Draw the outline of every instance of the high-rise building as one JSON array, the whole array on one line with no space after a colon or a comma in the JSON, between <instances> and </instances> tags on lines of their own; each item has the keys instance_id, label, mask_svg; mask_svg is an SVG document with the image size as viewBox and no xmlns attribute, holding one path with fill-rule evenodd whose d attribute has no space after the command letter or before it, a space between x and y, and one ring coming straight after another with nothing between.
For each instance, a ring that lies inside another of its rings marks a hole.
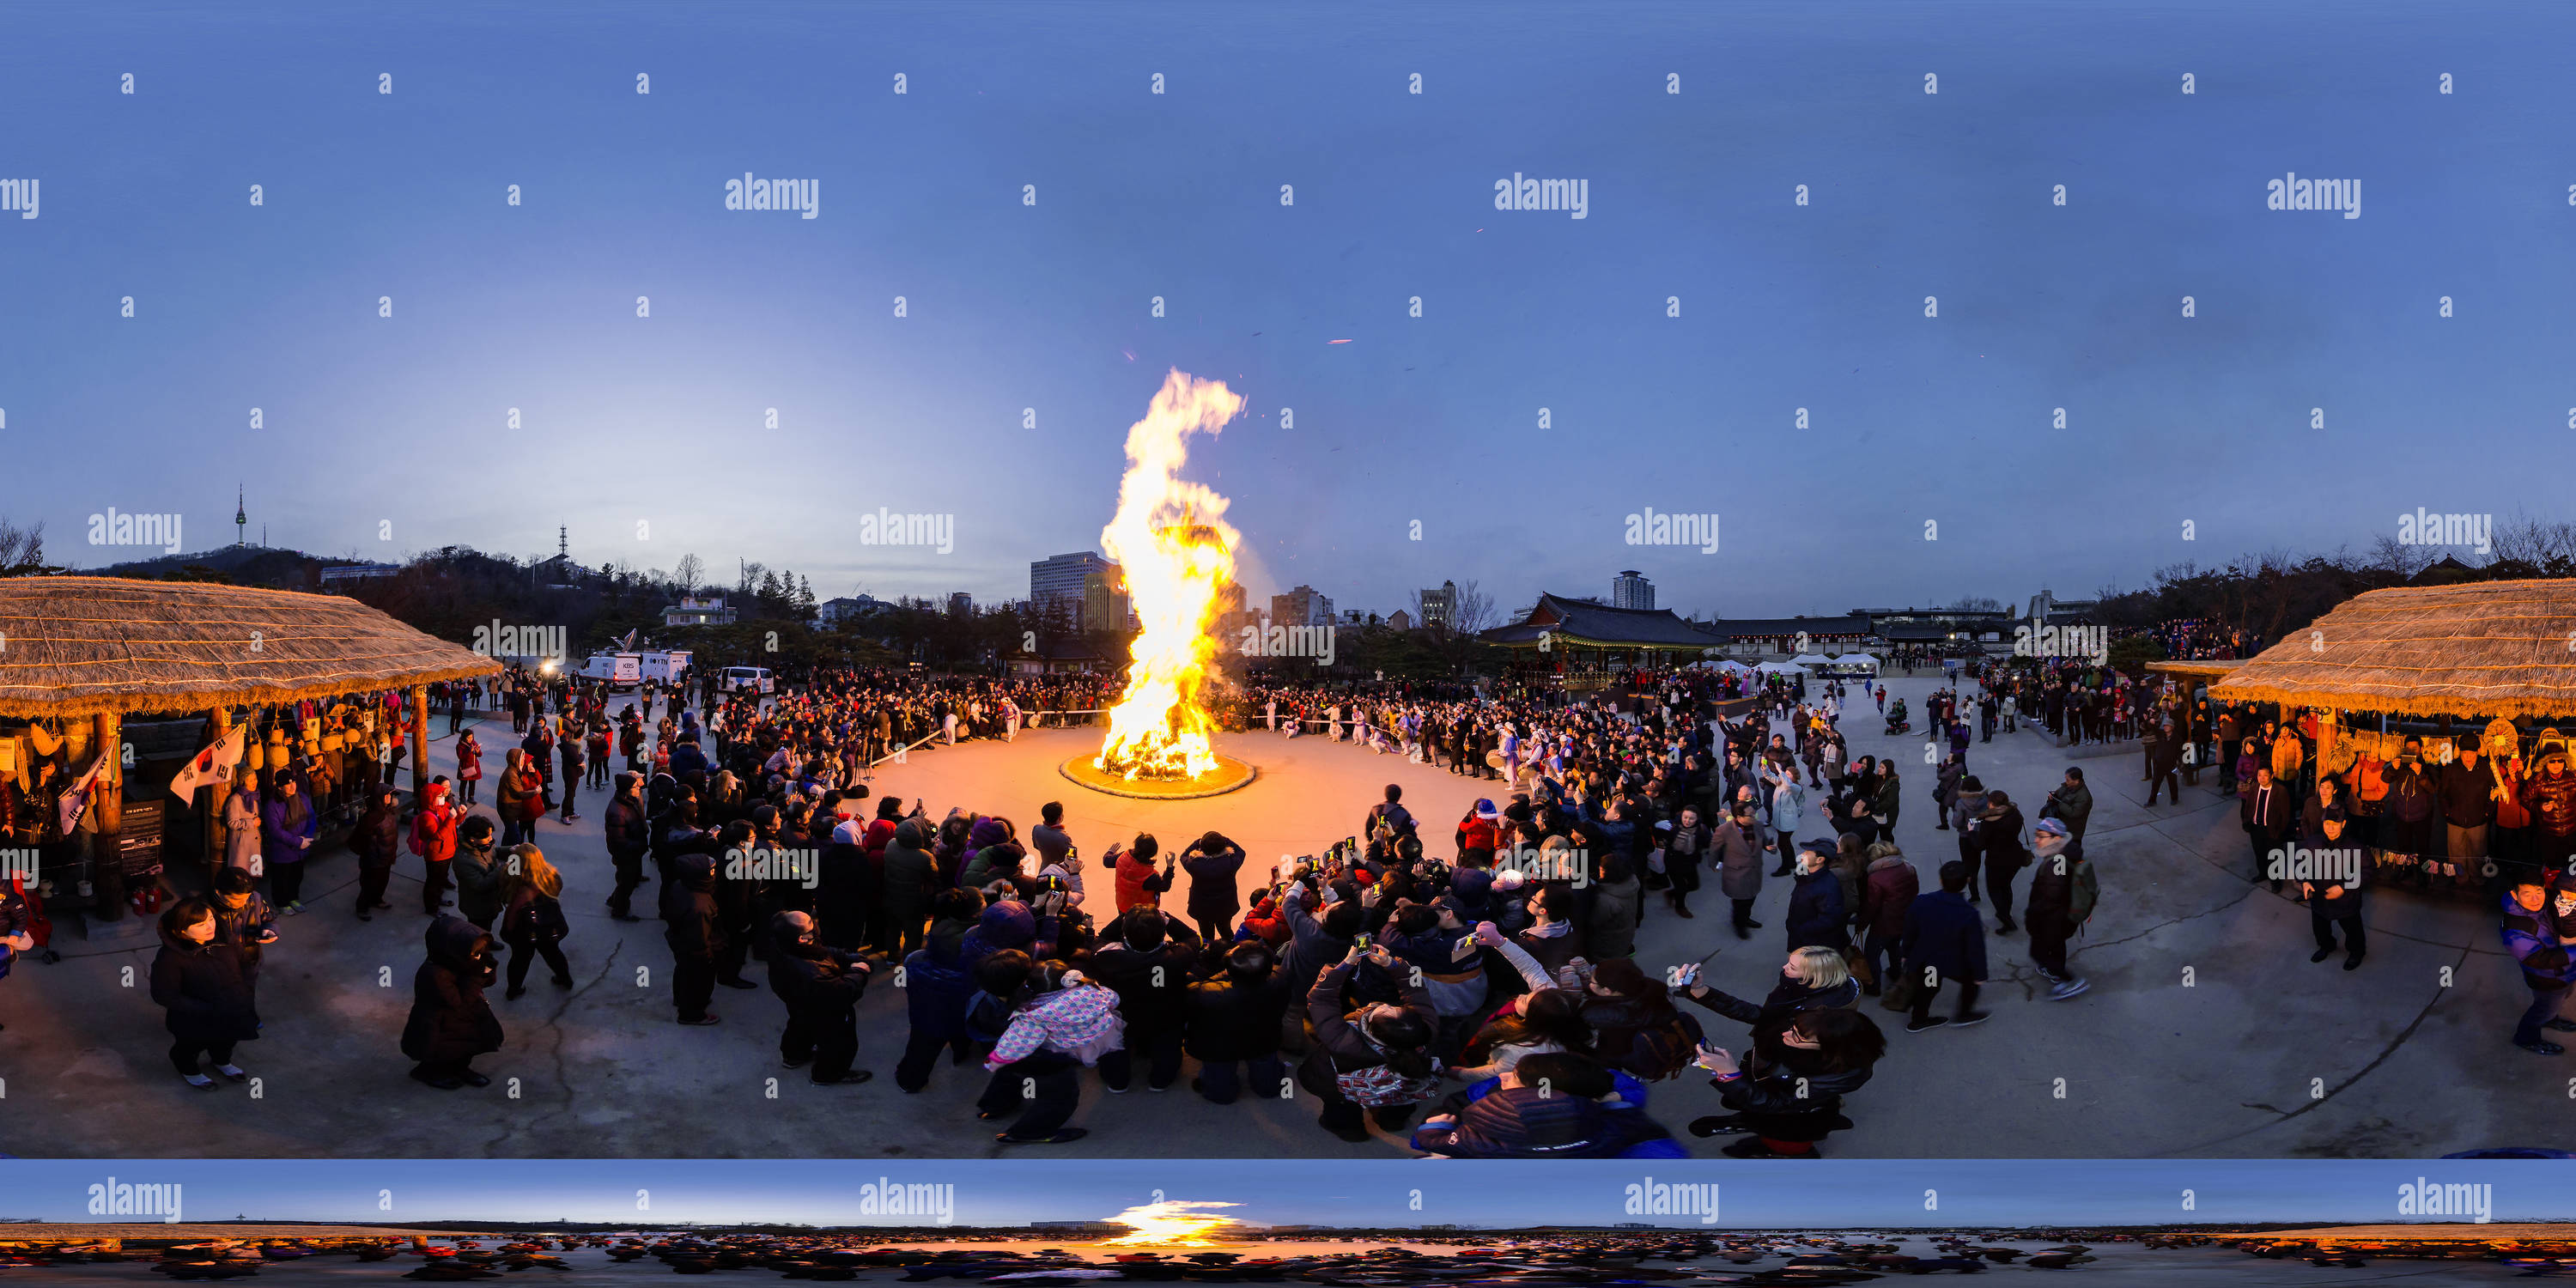
<instances>
[{"instance_id":1,"label":"high-rise building","mask_svg":"<svg viewBox=\"0 0 2576 1288\"><path fill-rule=\"evenodd\" d=\"M1130 603L1118 565L1110 564L1105 571L1087 572L1080 604L1078 629L1090 632L1116 632L1126 629L1130 613Z\"/></svg>"},{"instance_id":2,"label":"high-rise building","mask_svg":"<svg viewBox=\"0 0 2576 1288\"><path fill-rule=\"evenodd\" d=\"M1613 579L1611 604L1613 608L1651 610L1655 607L1655 596L1653 584L1636 570L1623 570Z\"/></svg>"},{"instance_id":3,"label":"high-rise building","mask_svg":"<svg viewBox=\"0 0 2576 1288\"><path fill-rule=\"evenodd\" d=\"M970 616L974 608L970 592L958 591L951 594L948 598L948 612L954 616Z\"/></svg>"},{"instance_id":4,"label":"high-rise building","mask_svg":"<svg viewBox=\"0 0 2576 1288\"><path fill-rule=\"evenodd\" d=\"M1447 625L1454 620L1458 591L1454 581L1445 581L1440 588L1427 588L1421 591L1422 624L1426 626Z\"/></svg>"},{"instance_id":5,"label":"high-rise building","mask_svg":"<svg viewBox=\"0 0 2576 1288\"><path fill-rule=\"evenodd\" d=\"M1094 573L1107 573L1114 579L1118 572L1118 566L1097 553L1083 551L1053 556L1031 564L1030 607L1032 612L1043 613L1052 602L1067 602L1078 617L1087 592L1087 578Z\"/></svg>"},{"instance_id":6,"label":"high-rise building","mask_svg":"<svg viewBox=\"0 0 2576 1288\"><path fill-rule=\"evenodd\" d=\"M1332 600L1301 583L1289 592L1272 596L1272 625L1287 626L1332 624L1334 620Z\"/></svg>"}]
</instances>

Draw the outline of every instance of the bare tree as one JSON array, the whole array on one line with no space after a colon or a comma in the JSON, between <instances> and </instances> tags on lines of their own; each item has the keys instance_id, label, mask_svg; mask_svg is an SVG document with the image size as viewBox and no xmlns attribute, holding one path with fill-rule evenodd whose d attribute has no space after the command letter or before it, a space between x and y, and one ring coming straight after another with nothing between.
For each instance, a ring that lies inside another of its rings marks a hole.
<instances>
[{"instance_id":1,"label":"bare tree","mask_svg":"<svg viewBox=\"0 0 2576 1288\"><path fill-rule=\"evenodd\" d=\"M704 574L704 561L693 552L682 556L673 575L677 580L684 596L694 594Z\"/></svg>"},{"instance_id":2,"label":"bare tree","mask_svg":"<svg viewBox=\"0 0 2576 1288\"><path fill-rule=\"evenodd\" d=\"M1482 591L1478 581L1472 578L1459 583L1451 624L1453 631L1463 635L1474 635L1496 625L1494 604L1490 595Z\"/></svg>"},{"instance_id":3,"label":"bare tree","mask_svg":"<svg viewBox=\"0 0 2576 1288\"><path fill-rule=\"evenodd\" d=\"M21 528L0 518L0 577L34 575L45 571L43 544L43 522L39 521L29 527Z\"/></svg>"}]
</instances>

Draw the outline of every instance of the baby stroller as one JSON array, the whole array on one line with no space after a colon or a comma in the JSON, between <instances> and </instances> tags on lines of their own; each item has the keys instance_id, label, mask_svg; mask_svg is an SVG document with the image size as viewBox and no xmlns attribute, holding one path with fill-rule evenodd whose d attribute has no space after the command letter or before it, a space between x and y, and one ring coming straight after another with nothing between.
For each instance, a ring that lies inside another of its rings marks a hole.
<instances>
[{"instance_id":1,"label":"baby stroller","mask_svg":"<svg viewBox=\"0 0 2576 1288\"><path fill-rule=\"evenodd\" d=\"M1908 719L1906 701L1900 698L1895 701L1885 715L1886 724L1884 732L1889 735L1895 735L1910 732L1910 723Z\"/></svg>"}]
</instances>

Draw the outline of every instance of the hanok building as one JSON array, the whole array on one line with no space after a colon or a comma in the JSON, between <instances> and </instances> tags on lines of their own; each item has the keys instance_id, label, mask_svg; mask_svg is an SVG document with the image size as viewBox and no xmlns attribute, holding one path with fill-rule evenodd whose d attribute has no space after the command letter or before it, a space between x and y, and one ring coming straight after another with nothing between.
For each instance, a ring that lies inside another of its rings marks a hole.
<instances>
[{"instance_id":1,"label":"hanok building","mask_svg":"<svg viewBox=\"0 0 2576 1288\"><path fill-rule=\"evenodd\" d=\"M1868 615L1856 612L1837 617L1795 617L1767 619L1723 619L1710 623L1707 629L1723 637L1725 655L1739 660L1817 653L1835 655L1864 650L1878 637Z\"/></svg>"},{"instance_id":2,"label":"hanok building","mask_svg":"<svg viewBox=\"0 0 2576 1288\"><path fill-rule=\"evenodd\" d=\"M1542 662L1552 661L1557 672L1572 676L1639 666L1656 667L1686 664L1727 643L1724 636L1682 619L1668 609L1621 609L1593 600L1543 594L1523 621L1483 632L1480 638L1491 644L1539 655Z\"/></svg>"}]
</instances>

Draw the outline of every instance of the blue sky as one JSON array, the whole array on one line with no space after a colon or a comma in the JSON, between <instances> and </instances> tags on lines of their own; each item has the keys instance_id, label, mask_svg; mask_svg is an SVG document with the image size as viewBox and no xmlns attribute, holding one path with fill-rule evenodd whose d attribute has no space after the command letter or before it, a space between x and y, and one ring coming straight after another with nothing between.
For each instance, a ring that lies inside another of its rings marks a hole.
<instances>
[{"instance_id":1,"label":"blue sky","mask_svg":"<svg viewBox=\"0 0 2576 1288\"><path fill-rule=\"evenodd\" d=\"M40 218L0 217L0 404L12 449L0 515L46 522L56 559L90 566L146 553L83 543L93 512L181 513L189 547L228 540L237 482L273 544L381 558L452 543L551 554L559 523L585 563L759 560L808 574L818 593L1025 595L1028 560L1092 545L1114 505L1122 437L1170 367L1229 382L1252 410L1194 453L1192 472L1231 497L1258 593L1307 581L1349 606L1395 609L1417 585L1478 578L1508 610L1541 589L1599 595L1617 568L1644 568L1672 608L1746 616L2093 587L2262 547L2364 547L2412 508L2559 517L2576 403L2576 219L2568 6L2223 3L1667 4L1540 5L61 5L12 5L0 45L0 177L41 180ZM880 507L957 516L952 555L859 546L855 517ZM1722 515L1719 553L1624 546L1624 517L1645 508ZM2264 209L2264 182L2288 173L2362 181L2363 217ZM1515 173L1588 180L1589 217L1492 209L1493 181ZM726 177L817 179L820 217L722 209Z\"/></svg>"},{"instance_id":2,"label":"blue sky","mask_svg":"<svg viewBox=\"0 0 2576 1288\"><path fill-rule=\"evenodd\" d=\"M1228 1214L1264 1224L1602 1224L1623 1221L1624 1186L1646 1179L1719 1183L1723 1226L1893 1225L1898 1226L2397 1220L2397 1186L2416 1180L2492 1184L2496 1220L2562 1219L2576 1208L2576 1175L2551 1163L2321 1160L2019 1161L1827 1160L1787 1178L1778 1167L1727 1163L1501 1162L1466 1165L1297 1160L1206 1160L1115 1162L983 1161L622 1160L396 1161L125 1160L112 1163L21 1161L0 1169L0 1217L81 1220L91 1183L180 1183L188 1219L396 1220L571 1220L648 1223L770 1221L860 1225L855 1188L873 1179L954 1185L959 1224L1095 1219L1163 1198L1239 1202ZM1925 1190L1934 1191L1939 1210L1925 1212ZM648 1211L638 1213L636 1190L647 1190ZM2182 1210L2183 1191L2194 1192L2195 1210Z\"/></svg>"}]
</instances>

